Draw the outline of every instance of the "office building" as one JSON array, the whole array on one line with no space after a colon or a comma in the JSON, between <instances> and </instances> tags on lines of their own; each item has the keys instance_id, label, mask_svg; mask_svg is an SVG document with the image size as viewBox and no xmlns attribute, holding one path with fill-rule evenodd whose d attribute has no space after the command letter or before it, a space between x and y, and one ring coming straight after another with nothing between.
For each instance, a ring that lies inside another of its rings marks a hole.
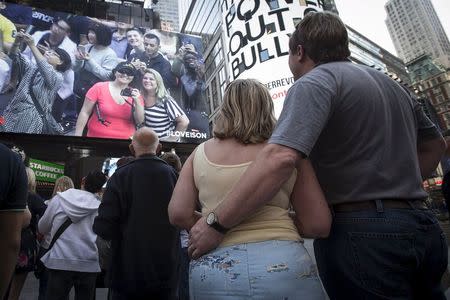
<instances>
[{"instance_id":1,"label":"office building","mask_svg":"<svg viewBox=\"0 0 450 300\"><path fill-rule=\"evenodd\" d=\"M410 82L406 67L402 60L392 54L358 32L354 29L347 25L347 29L349 38L349 48L351 52L351 56L350 59L354 62L373 67L387 74L398 81L409 85Z\"/></svg>"},{"instance_id":2,"label":"office building","mask_svg":"<svg viewBox=\"0 0 450 300\"><path fill-rule=\"evenodd\" d=\"M423 55L410 62L407 66L410 73L414 88L419 98L428 100L429 104L434 108L436 116L432 114L433 110L426 109L431 119L436 120L443 131L450 130L450 69L445 69L441 66L436 64L434 60L429 55ZM424 108L428 108L426 104Z\"/></svg>"},{"instance_id":3,"label":"office building","mask_svg":"<svg viewBox=\"0 0 450 300\"><path fill-rule=\"evenodd\" d=\"M385 9L387 13L386 25L393 41L396 50L399 57L407 64L423 54L428 55L438 63L446 68L450 68L450 44L434 8L430 0L389 0L385 5Z\"/></svg>"}]
</instances>

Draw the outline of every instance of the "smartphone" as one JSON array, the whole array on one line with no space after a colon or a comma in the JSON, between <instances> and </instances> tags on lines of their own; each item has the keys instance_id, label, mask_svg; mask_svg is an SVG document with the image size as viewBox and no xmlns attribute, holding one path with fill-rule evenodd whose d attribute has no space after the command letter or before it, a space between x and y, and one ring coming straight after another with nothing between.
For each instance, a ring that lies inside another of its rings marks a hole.
<instances>
[{"instance_id":1,"label":"smartphone","mask_svg":"<svg viewBox=\"0 0 450 300\"><path fill-rule=\"evenodd\" d=\"M34 28L34 26L32 25L28 25L26 28L25 33L27 34L31 34L31 33Z\"/></svg>"},{"instance_id":2,"label":"smartphone","mask_svg":"<svg viewBox=\"0 0 450 300\"><path fill-rule=\"evenodd\" d=\"M122 88L120 95L122 96L131 97L132 95L132 89L128 87L123 89Z\"/></svg>"},{"instance_id":3,"label":"smartphone","mask_svg":"<svg viewBox=\"0 0 450 300\"><path fill-rule=\"evenodd\" d=\"M82 45L78 45L77 47L78 51L84 55L86 55L86 50L84 46Z\"/></svg>"}]
</instances>

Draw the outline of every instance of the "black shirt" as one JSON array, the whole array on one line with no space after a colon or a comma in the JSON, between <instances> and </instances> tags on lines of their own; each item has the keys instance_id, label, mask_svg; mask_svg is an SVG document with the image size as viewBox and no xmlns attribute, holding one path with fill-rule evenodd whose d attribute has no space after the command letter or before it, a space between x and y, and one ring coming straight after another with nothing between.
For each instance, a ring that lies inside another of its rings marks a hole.
<instances>
[{"instance_id":1,"label":"black shirt","mask_svg":"<svg viewBox=\"0 0 450 300\"><path fill-rule=\"evenodd\" d=\"M162 290L174 290L176 283L176 274L179 243L179 234L177 229L169 223L167 208L177 179L174 169L165 162L154 155L144 155L118 168L109 180L93 226L94 232L106 240L111 240L113 249L111 271L112 281L111 285L112 289L128 294L141 295L147 295Z\"/></svg>"},{"instance_id":2,"label":"black shirt","mask_svg":"<svg viewBox=\"0 0 450 300\"><path fill-rule=\"evenodd\" d=\"M0 144L0 159L1 163L0 176L0 211L12 211L16 210L20 211L25 209L27 198L27 178L24 164L18 154L16 154L2 144Z\"/></svg>"}]
</instances>

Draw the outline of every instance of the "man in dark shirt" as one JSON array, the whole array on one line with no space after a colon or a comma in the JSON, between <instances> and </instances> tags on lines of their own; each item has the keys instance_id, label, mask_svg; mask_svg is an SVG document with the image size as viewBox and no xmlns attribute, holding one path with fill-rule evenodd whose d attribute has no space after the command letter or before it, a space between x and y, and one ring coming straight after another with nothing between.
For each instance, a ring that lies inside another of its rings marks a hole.
<instances>
[{"instance_id":1,"label":"man in dark shirt","mask_svg":"<svg viewBox=\"0 0 450 300\"><path fill-rule=\"evenodd\" d=\"M0 144L0 160L2 165L0 175L0 235L1 239L0 246L0 300L4 296L15 266L20 246L21 229L24 221L24 212L26 207L27 193L27 178L24 165L19 156L2 144Z\"/></svg>"},{"instance_id":2,"label":"man in dark shirt","mask_svg":"<svg viewBox=\"0 0 450 300\"><path fill-rule=\"evenodd\" d=\"M177 262L179 247L179 239L178 230L169 223L167 209L177 178L174 169L156 156L159 146L159 141L155 132L146 126L135 132L130 149L136 159L118 168L108 182L93 228L95 233L112 244L111 286L113 299L175 299L175 294L177 282Z\"/></svg>"},{"instance_id":3,"label":"man in dark shirt","mask_svg":"<svg viewBox=\"0 0 450 300\"><path fill-rule=\"evenodd\" d=\"M144 34L144 46L145 52L138 54L140 53L131 54L128 60L132 62L136 67L142 71L146 68L150 68L156 70L162 76L166 89L174 89L177 85L177 80L175 76L171 70L171 66L170 62L159 53L160 47L160 39L157 35L150 33Z\"/></svg>"},{"instance_id":4,"label":"man in dark shirt","mask_svg":"<svg viewBox=\"0 0 450 300\"><path fill-rule=\"evenodd\" d=\"M347 29L339 17L329 12L308 13L299 23L289 40L289 66L295 80L287 95L276 127L267 144L233 188L214 211L214 222L207 223L203 217L191 228L189 252L195 259L221 243L223 236L213 225L231 228L269 201L279 190L281 186L306 157L310 159L334 217L329 236L314 240L315 255L320 276L330 299L446 299L439 282L447 267L448 257L446 240L437 220L424 203L427 194L421 184L436 168L446 147L445 141L436 127L425 114L420 104L396 82L381 72L369 67L352 63L347 59L350 55Z\"/></svg>"}]
</instances>

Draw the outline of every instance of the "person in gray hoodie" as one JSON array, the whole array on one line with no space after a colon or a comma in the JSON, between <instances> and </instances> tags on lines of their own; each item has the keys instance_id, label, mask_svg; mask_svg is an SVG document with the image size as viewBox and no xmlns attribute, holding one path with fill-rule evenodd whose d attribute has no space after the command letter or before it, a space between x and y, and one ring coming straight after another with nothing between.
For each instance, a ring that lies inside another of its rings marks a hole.
<instances>
[{"instance_id":1,"label":"person in gray hoodie","mask_svg":"<svg viewBox=\"0 0 450 300\"><path fill-rule=\"evenodd\" d=\"M95 242L97 237L92 229L93 223L101 200L96 194L100 192L108 177L99 171L93 171L82 179L81 189L69 189L56 195L50 202L46 211L39 222L38 227L41 234L49 234L53 237L62 224L69 218L72 222L58 238L51 249L41 258L42 263L49 269L49 279L46 294L48 300L65 299L73 286L75 290L75 299L93 299L95 292L96 275L100 270L98 255L98 250Z\"/></svg>"}]
</instances>

